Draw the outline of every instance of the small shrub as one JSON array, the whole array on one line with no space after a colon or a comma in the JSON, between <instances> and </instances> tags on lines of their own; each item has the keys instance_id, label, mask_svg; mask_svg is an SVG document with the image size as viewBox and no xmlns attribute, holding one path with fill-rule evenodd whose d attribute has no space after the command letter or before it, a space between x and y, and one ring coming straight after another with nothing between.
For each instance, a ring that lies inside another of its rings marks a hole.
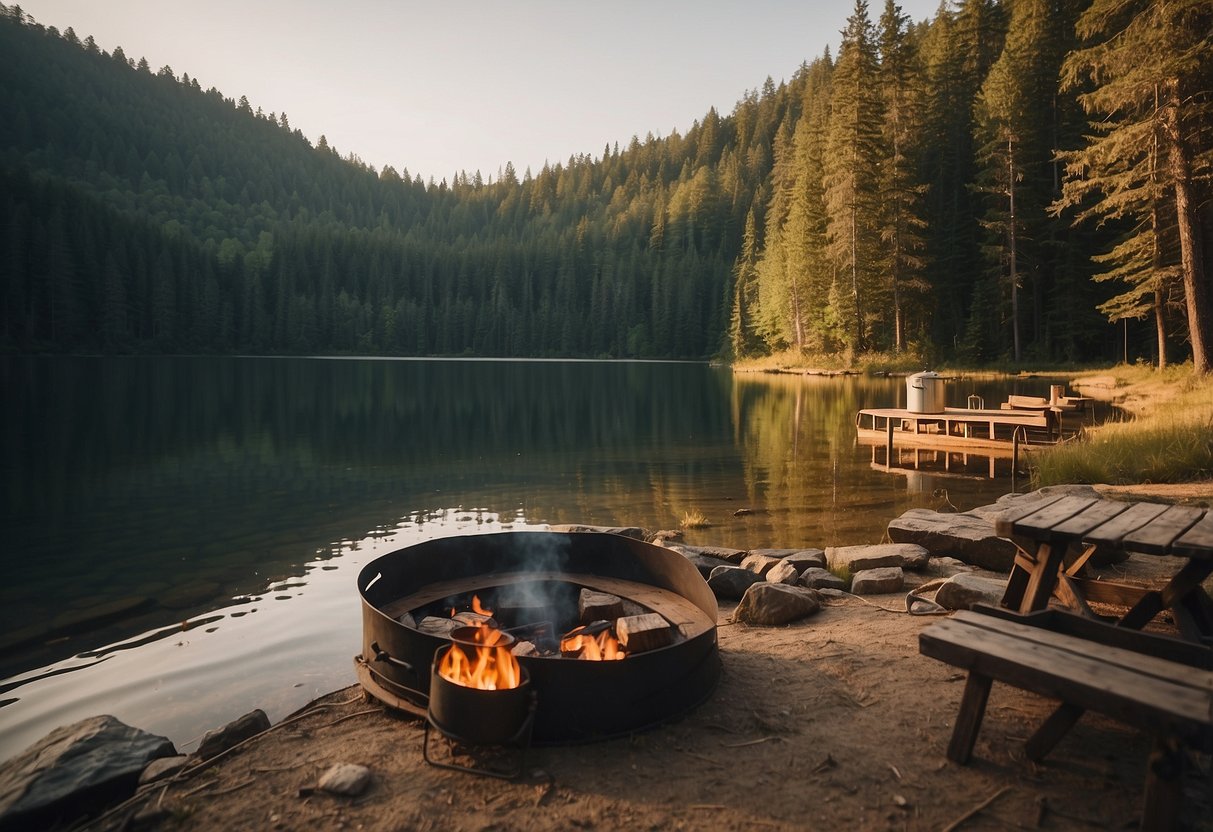
<instances>
[{"instance_id":1,"label":"small shrub","mask_svg":"<svg viewBox=\"0 0 1213 832\"><path fill-rule=\"evenodd\" d=\"M705 515L696 509L693 509L688 511L684 512L681 522L681 527L685 529L696 528L703 528L711 525Z\"/></svg>"}]
</instances>

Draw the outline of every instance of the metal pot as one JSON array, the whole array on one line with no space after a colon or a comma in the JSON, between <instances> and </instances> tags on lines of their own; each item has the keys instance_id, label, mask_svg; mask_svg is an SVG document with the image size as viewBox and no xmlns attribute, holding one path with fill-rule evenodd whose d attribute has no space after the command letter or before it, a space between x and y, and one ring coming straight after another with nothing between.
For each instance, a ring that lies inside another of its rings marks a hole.
<instances>
[{"instance_id":1,"label":"metal pot","mask_svg":"<svg viewBox=\"0 0 1213 832\"><path fill-rule=\"evenodd\" d=\"M518 687L495 690L482 690L458 684L439 674L439 665L446 653L457 645L449 645L436 651L431 669L429 715L438 730L453 739L472 745L498 745L516 743L522 735L532 708L533 693L529 675L525 667L521 669L521 681Z\"/></svg>"}]
</instances>

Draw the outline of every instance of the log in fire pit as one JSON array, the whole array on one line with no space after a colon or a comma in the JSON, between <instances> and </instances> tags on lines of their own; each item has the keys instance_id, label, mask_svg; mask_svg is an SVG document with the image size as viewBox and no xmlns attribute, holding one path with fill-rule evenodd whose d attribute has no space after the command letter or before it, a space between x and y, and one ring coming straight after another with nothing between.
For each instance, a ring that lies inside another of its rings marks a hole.
<instances>
[{"instance_id":1,"label":"log in fire pit","mask_svg":"<svg viewBox=\"0 0 1213 832\"><path fill-rule=\"evenodd\" d=\"M607 533L507 532L436 539L392 552L365 565L358 578L363 614L363 653L354 660L360 682L370 694L388 706L425 716L439 674L434 655L443 647L443 660L458 659L464 673L478 674L505 654L515 657L536 698L533 737L539 743L581 742L625 734L672 719L702 703L712 693L720 673L716 635L717 601L694 566L678 553L633 539ZM480 660L473 648L453 649L488 638L495 644ZM493 689L499 683L493 677L460 684ZM449 729L457 735L476 725L476 718Z\"/></svg>"}]
</instances>

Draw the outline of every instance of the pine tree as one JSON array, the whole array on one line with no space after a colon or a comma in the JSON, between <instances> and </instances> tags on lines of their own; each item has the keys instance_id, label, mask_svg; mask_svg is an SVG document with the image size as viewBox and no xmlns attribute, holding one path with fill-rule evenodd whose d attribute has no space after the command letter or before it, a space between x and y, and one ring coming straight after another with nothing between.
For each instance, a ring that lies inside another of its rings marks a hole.
<instances>
[{"instance_id":1,"label":"pine tree","mask_svg":"<svg viewBox=\"0 0 1213 832\"><path fill-rule=\"evenodd\" d=\"M833 76L824 181L829 220L827 225L828 251L848 300L839 312L843 325L841 336L847 348L863 352L871 346L870 325L879 314L881 301L878 290L879 230L876 220L879 200L878 174L881 148L882 104L879 91L875 30L869 18L866 0L856 0L854 11L848 19Z\"/></svg>"},{"instance_id":2,"label":"pine tree","mask_svg":"<svg viewBox=\"0 0 1213 832\"><path fill-rule=\"evenodd\" d=\"M1087 88L1078 98L1087 112L1095 118L1087 146L1067 154L1067 179L1060 207L1079 204L1089 196L1099 201L1082 214L1101 218L1132 217L1140 240L1130 239L1113 250L1108 261L1124 267L1148 257L1150 265L1130 269L1124 274L1138 276L1145 284L1165 278L1164 258L1154 254L1159 232L1157 187L1162 187L1174 204L1180 271L1195 373L1206 374L1213 368L1213 305L1197 214L1209 173L1213 168L1213 55L1209 34L1213 29L1213 7L1205 0L1095 0L1078 21L1078 32L1090 44L1068 56L1063 66L1063 81L1068 88ZM1155 274L1143 277L1143 269Z\"/></svg>"},{"instance_id":3,"label":"pine tree","mask_svg":"<svg viewBox=\"0 0 1213 832\"><path fill-rule=\"evenodd\" d=\"M922 133L917 113L920 103L920 86L914 52L907 29L909 18L893 0L887 0L880 21L880 78L884 112L882 137L885 154L881 168L882 241L883 247L882 269L891 293L894 332L893 347L899 353L906 348L907 311L912 297L919 300L927 286L922 274L924 263L922 230L927 226L921 215L924 187L916 179L917 159Z\"/></svg>"}]
</instances>

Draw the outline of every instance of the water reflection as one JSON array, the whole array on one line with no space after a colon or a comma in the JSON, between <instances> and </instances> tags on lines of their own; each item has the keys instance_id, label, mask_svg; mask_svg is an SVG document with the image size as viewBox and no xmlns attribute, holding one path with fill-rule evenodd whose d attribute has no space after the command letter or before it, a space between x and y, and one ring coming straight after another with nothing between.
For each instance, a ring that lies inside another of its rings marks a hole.
<instances>
[{"instance_id":1,"label":"water reflection","mask_svg":"<svg viewBox=\"0 0 1213 832\"><path fill-rule=\"evenodd\" d=\"M36 726L77 713L133 711L143 726L153 713L186 737L258 705L291 704L344 682L360 639L354 574L369 555L437 535L566 522L670 528L690 509L704 513L712 525L687 535L691 542L746 547L818 546L879 540L889 519L932 498L871 466L870 451L856 445L853 418L857 408L903 404L904 380L739 376L701 364L649 363L193 358L7 358L0 359L0 382L11 394L0 414L0 528L4 541L0 591L0 677L8 677L0 756ZM1006 481L977 478L949 486L950 499L962 508L992 500L1006 489ZM1007 394L1047 395L1047 381L979 386L989 402ZM963 403L970 387L952 384L948 404Z\"/></svg>"}]
</instances>

